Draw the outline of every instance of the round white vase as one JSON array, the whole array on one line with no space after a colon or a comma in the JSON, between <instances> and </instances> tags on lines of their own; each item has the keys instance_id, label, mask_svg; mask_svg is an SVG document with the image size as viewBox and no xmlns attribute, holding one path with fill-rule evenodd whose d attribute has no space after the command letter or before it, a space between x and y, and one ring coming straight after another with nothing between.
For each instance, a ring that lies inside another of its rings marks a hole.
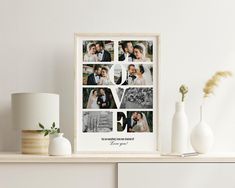
<instances>
[{"instance_id":1,"label":"round white vase","mask_svg":"<svg viewBox=\"0 0 235 188\"><path fill-rule=\"evenodd\" d=\"M191 133L191 144L194 150L199 153L204 154L208 152L211 148L213 146L214 140L214 136L212 131L209 125L203 120L202 115L202 107L201 105L200 112L200 121L193 129Z\"/></svg>"},{"instance_id":2,"label":"round white vase","mask_svg":"<svg viewBox=\"0 0 235 188\"><path fill-rule=\"evenodd\" d=\"M58 156L71 155L71 144L68 139L67 139L63 137L63 133L59 133L55 135L50 137L49 149L48 154L54 156Z\"/></svg>"},{"instance_id":3,"label":"round white vase","mask_svg":"<svg viewBox=\"0 0 235 188\"><path fill-rule=\"evenodd\" d=\"M172 150L171 152L175 154L181 154L186 152L187 151L188 141L188 120L185 111L183 102L177 102L176 105L176 109L175 113L173 117L172 124Z\"/></svg>"}]
</instances>

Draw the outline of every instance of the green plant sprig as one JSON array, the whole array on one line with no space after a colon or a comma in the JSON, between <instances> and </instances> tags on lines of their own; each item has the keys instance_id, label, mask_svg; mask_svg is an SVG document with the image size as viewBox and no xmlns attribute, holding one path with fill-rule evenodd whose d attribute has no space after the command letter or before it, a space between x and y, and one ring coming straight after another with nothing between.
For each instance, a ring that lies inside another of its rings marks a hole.
<instances>
[{"instance_id":1,"label":"green plant sprig","mask_svg":"<svg viewBox=\"0 0 235 188\"><path fill-rule=\"evenodd\" d=\"M185 85L181 85L179 89L180 94L181 92L182 98L181 96L181 101L184 102L186 94L188 93L188 87Z\"/></svg>"},{"instance_id":2,"label":"green plant sprig","mask_svg":"<svg viewBox=\"0 0 235 188\"><path fill-rule=\"evenodd\" d=\"M44 133L44 136L58 134L56 133L60 133L60 128L56 128L55 126L55 122L54 121L51 127L51 129L45 129L45 127L40 123L39 122L39 127L43 130L38 130L42 133Z\"/></svg>"}]
</instances>

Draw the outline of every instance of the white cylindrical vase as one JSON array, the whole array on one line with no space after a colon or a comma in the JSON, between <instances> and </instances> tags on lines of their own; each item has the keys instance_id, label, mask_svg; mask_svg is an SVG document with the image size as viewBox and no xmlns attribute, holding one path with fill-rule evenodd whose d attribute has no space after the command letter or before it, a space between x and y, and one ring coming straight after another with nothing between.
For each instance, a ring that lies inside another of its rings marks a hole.
<instances>
[{"instance_id":1,"label":"white cylindrical vase","mask_svg":"<svg viewBox=\"0 0 235 188\"><path fill-rule=\"evenodd\" d=\"M175 109L175 113L173 117L172 124L172 150L171 152L175 154L181 154L187 152L188 140L188 120L186 115L184 106L184 102L177 102L176 105Z\"/></svg>"}]
</instances>

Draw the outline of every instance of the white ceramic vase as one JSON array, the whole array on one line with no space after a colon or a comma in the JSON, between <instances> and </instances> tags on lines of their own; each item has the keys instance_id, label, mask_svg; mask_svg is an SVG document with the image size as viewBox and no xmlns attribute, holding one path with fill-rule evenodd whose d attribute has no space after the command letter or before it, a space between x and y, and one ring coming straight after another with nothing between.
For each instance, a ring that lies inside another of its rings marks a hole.
<instances>
[{"instance_id":1,"label":"white ceramic vase","mask_svg":"<svg viewBox=\"0 0 235 188\"><path fill-rule=\"evenodd\" d=\"M50 136L49 151L48 150L49 155L56 156L72 155L71 154L71 144L68 139L67 139L63 137L63 133L59 133L55 135L52 135Z\"/></svg>"},{"instance_id":2,"label":"white ceramic vase","mask_svg":"<svg viewBox=\"0 0 235 188\"><path fill-rule=\"evenodd\" d=\"M172 150L171 152L175 154L181 154L186 152L187 151L188 141L188 120L185 111L184 106L184 102L177 102L176 105L175 113L173 117L172 124Z\"/></svg>"},{"instance_id":3,"label":"white ceramic vase","mask_svg":"<svg viewBox=\"0 0 235 188\"><path fill-rule=\"evenodd\" d=\"M208 152L211 148L213 146L214 140L214 136L212 131L210 127L203 119L203 108L201 105L200 110L200 121L193 129L191 133L191 144L194 150L199 153L204 154Z\"/></svg>"}]
</instances>

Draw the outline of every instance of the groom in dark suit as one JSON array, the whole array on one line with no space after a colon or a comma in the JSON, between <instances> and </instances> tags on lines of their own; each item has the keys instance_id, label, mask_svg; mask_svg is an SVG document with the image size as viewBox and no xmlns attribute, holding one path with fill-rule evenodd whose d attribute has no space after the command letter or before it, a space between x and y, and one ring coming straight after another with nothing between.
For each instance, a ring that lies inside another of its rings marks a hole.
<instances>
[{"instance_id":1,"label":"groom in dark suit","mask_svg":"<svg viewBox=\"0 0 235 188\"><path fill-rule=\"evenodd\" d=\"M110 106L111 104L109 99L105 92L105 90L101 88L99 91L100 95L98 96L97 103L99 105L100 109L105 109L110 108Z\"/></svg>"},{"instance_id":2,"label":"groom in dark suit","mask_svg":"<svg viewBox=\"0 0 235 188\"><path fill-rule=\"evenodd\" d=\"M122 49L124 53L120 56L119 57L119 61L126 61L133 62L134 58L135 60L135 55L133 53L133 45L131 41L122 41L121 45L122 47Z\"/></svg>"},{"instance_id":3,"label":"groom in dark suit","mask_svg":"<svg viewBox=\"0 0 235 188\"><path fill-rule=\"evenodd\" d=\"M127 132L133 132L132 129L137 123L137 115L138 113L137 112L133 112L130 118L127 119Z\"/></svg>"},{"instance_id":4,"label":"groom in dark suit","mask_svg":"<svg viewBox=\"0 0 235 188\"><path fill-rule=\"evenodd\" d=\"M109 62L113 61L111 59L111 55L106 49L105 51L104 44L102 41L98 41L96 44L96 49L98 58L100 62Z\"/></svg>"},{"instance_id":5,"label":"groom in dark suit","mask_svg":"<svg viewBox=\"0 0 235 188\"><path fill-rule=\"evenodd\" d=\"M101 66L97 65L94 67L94 72L88 76L87 83L87 85L97 85L100 79L101 70Z\"/></svg>"},{"instance_id":6,"label":"groom in dark suit","mask_svg":"<svg viewBox=\"0 0 235 188\"><path fill-rule=\"evenodd\" d=\"M128 67L127 77L126 78L124 82L123 83L122 76L119 76L121 77L117 80L116 84L121 84L122 82L122 85L133 85L136 78L137 78L136 75L136 69L134 64L129 64Z\"/></svg>"}]
</instances>

